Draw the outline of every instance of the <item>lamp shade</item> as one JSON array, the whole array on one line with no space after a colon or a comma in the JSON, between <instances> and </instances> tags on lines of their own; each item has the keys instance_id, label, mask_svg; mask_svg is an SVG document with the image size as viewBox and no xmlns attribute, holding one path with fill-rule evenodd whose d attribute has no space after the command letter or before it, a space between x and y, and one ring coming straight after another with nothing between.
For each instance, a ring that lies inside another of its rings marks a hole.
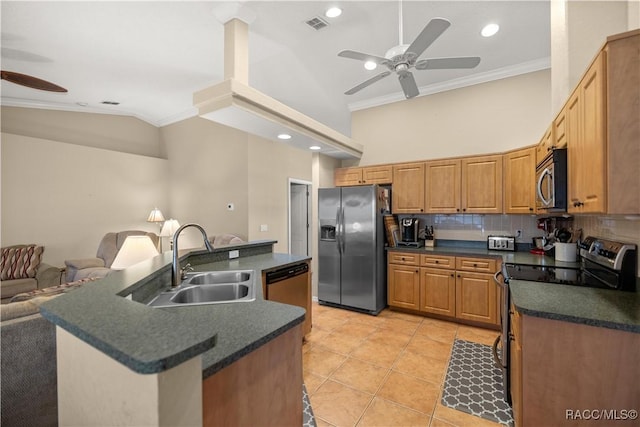
<instances>
[{"instance_id":1,"label":"lamp shade","mask_svg":"<svg viewBox=\"0 0 640 427\"><path fill-rule=\"evenodd\" d=\"M159 254L159 253L149 236L139 235L141 236L128 236L123 245L117 254L111 266L111 269L120 270L128 267L155 256Z\"/></svg>"},{"instance_id":2,"label":"lamp shade","mask_svg":"<svg viewBox=\"0 0 640 427\"><path fill-rule=\"evenodd\" d=\"M150 213L147 219L147 222L161 222L165 221L165 219L161 211L156 207Z\"/></svg>"},{"instance_id":3,"label":"lamp shade","mask_svg":"<svg viewBox=\"0 0 640 427\"><path fill-rule=\"evenodd\" d=\"M165 221L160 232L160 236L163 237L173 237L174 233L177 231L180 226L179 222L176 220L171 218L171 219Z\"/></svg>"}]
</instances>

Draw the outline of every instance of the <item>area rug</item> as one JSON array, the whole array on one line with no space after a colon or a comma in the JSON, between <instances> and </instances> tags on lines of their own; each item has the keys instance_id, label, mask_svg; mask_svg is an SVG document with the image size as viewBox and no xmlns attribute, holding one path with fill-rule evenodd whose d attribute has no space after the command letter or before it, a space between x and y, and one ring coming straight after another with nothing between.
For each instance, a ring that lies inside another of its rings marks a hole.
<instances>
[{"instance_id":1,"label":"area rug","mask_svg":"<svg viewBox=\"0 0 640 427\"><path fill-rule=\"evenodd\" d=\"M308 393L307 392L306 387L303 383L303 427L315 427L317 426L313 412L310 402Z\"/></svg>"},{"instance_id":2,"label":"area rug","mask_svg":"<svg viewBox=\"0 0 640 427\"><path fill-rule=\"evenodd\" d=\"M511 407L504 399L501 370L494 365L491 346L455 339L445 381L441 403L445 406L502 424L510 427L514 425Z\"/></svg>"}]
</instances>

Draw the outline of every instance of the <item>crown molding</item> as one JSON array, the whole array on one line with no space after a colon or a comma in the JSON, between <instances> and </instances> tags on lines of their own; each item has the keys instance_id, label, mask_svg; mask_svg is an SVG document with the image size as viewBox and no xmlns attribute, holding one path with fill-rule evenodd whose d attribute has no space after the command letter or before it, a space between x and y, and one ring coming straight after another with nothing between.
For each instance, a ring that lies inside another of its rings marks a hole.
<instances>
[{"instance_id":1,"label":"crown molding","mask_svg":"<svg viewBox=\"0 0 640 427\"><path fill-rule=\"evenodd\" d=\"M550 56L536 60L472 75L435 84L423 86L419 88L420 93L419 97L461 88L502 79L551 68L551 61ZM351 112L384 105L395 102L402 101L406 99L401 92L393 94L369 99L348 104L348 108Z\"/></svg>"}]
</instances>

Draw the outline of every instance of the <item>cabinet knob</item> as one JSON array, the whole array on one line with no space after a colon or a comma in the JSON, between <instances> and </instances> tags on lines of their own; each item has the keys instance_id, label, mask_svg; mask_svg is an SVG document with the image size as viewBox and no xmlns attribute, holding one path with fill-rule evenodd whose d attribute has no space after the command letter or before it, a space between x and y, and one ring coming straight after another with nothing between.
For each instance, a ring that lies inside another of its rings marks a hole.
<instances>
[{"instance_id":1,"label":"cabinet knob","mask_svg":"<svg viewBox=\"0 0 640 427\"><path fill-rule=\"evenodd\" d=\"M460 278L461 277L458 273L457 277Z\"/></svg>"},{"instance_id":2,"label":"cabinet knob","mask_svg":"<svg viewBox=\"0 0 640 427\"><path fill-rule=\"evenodd\" d=\"M435 260L435 263L438 264L439 262L439 260Z\"/></svg>"},{"instance_id":3,"label":"cabinet knob","mask_svg":"<svg viewBox=\"0 0 640 427\"><path fill-rule=\"evenodd\" d=\"M529 207L529 211L533 211L534 209L531 207Z\"/></svg>"},{"instance_id":4,"label":"cabinet knob","mask_svg":"<svg viewBox=\"0 0 640 427\"><path fill-rule=\"evenodd\" d=\"M477 266L476 262L475 264L474 262L473 267L476 268Z\"/></svg>"},{"instance_id":5,"label":"cabinet knob","mask_svg":"<svg viewBox=\"0 0 640 427\"><path fill-rule=\"evenodd\" d=\"M458 212L461 210L458 208L456 208L456 211Z\"/></svg>"},{"instance_id":6,"label":"cabinet knob","mask_svg":"<svg viewBox=\"0 0 640 427\"><path fill-rule=\"evenodd\" d=\"M416 273L419 273L419 270L415 270Z\"/></svg>"},{"instance_id":7,"label":"cabinet knob","mask_svg":"<svg viewBox=\"0 0 640 427\"><path fill-rule=\"evenodd\" d=\"M463 208L463 212L466 212L466 208Z\"/></svg>"},{"instance_id":8,"label":"cabinet knob","mask_svg":"<svg viewBox=\"0 0 640 427\"><path fill-rule=\"evenodd\" d=\"M454 275L452 272L450 276L451 276L453 279Z\"/></svg>"},{"instance_id":9,"label":"cabinet knob","mask_svg":"<svg viewBox=\"0 0 640 427\"><path fill-rule=\"evenodd\" d=\"M421 207L420 212L423 212L423 209Z\"/></svg>"}]
</instances>

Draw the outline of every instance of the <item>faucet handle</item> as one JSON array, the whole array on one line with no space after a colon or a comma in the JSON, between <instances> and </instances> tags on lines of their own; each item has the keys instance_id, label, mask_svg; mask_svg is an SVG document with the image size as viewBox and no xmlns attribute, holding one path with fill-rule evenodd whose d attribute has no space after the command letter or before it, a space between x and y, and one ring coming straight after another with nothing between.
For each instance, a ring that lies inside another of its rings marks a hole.
<instances>
[{"instance_id":1,"label":"faucet handle","mask_svg":"<svg viewBox=\"0 0 640 427\"><path fill-rule=\"evenodd\" d=\"M192 271L194 271L194 269L189 262L180 270L181 274L181 278L182 280L186 279L186 276L187 272Z\"/></svg>"}]
</instances>

